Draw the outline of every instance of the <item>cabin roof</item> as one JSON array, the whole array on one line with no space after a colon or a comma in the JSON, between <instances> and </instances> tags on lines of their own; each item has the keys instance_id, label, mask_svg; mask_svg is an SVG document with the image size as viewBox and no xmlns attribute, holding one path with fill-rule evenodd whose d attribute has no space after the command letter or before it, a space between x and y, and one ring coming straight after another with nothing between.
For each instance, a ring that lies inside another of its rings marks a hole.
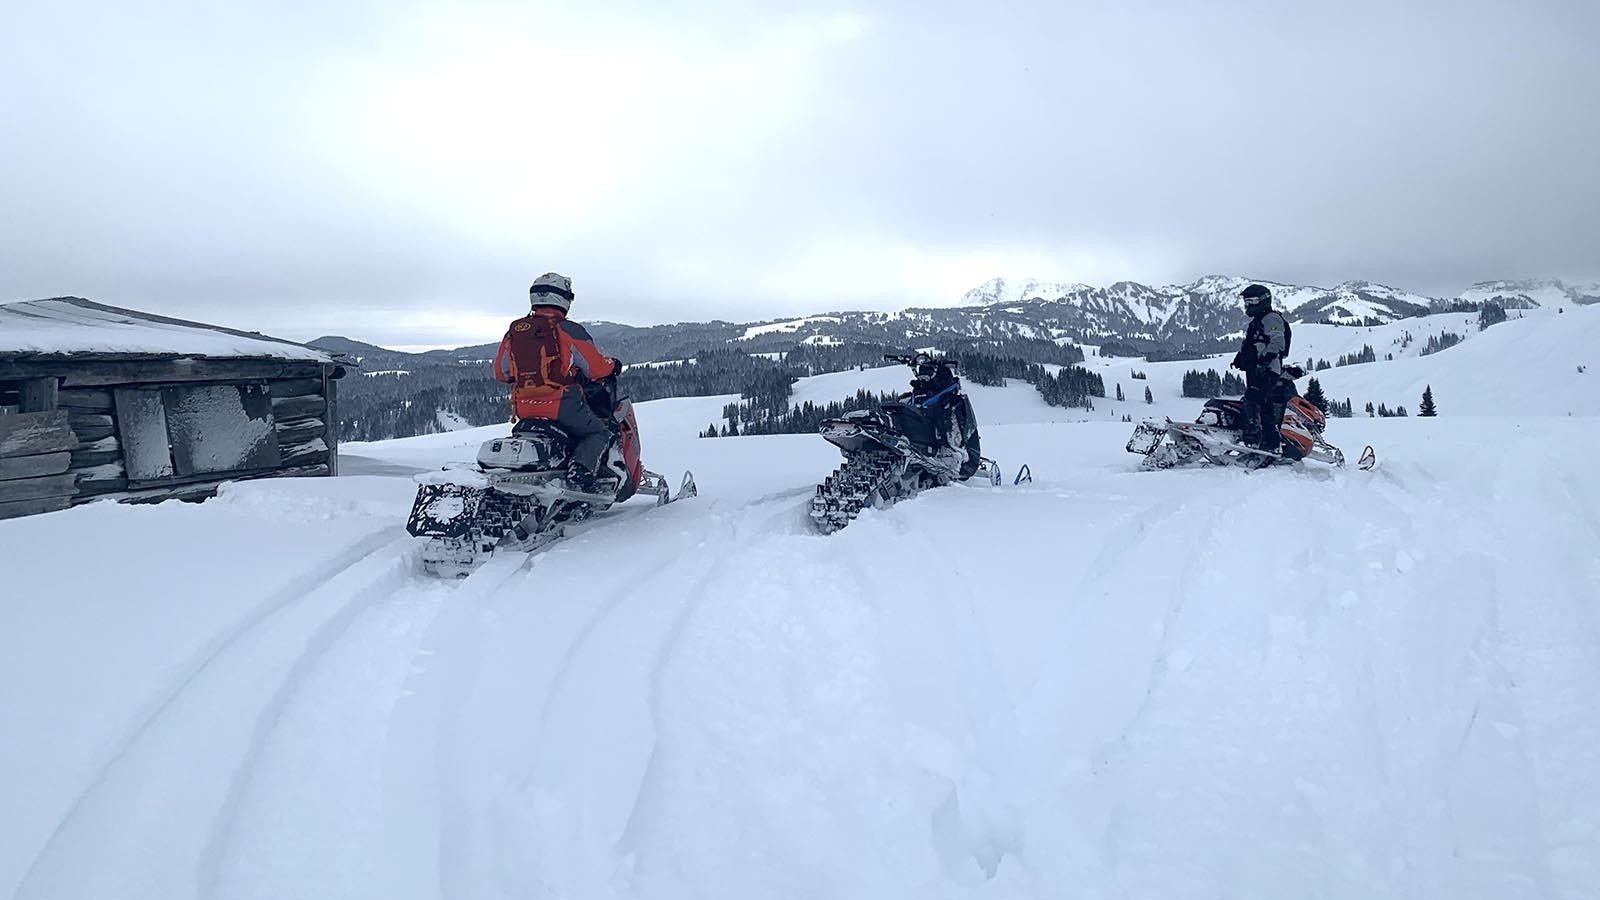
<instances>
[{"instance_id":1,"label":"cabin roof","mask_svg":"<svg viewBox=\"0 0 1600 900\"><path fill-rule=\"evenodd\" d=\"M73 297L66 297L0 304L0 358L91 359L214 358L296 360L347 365L345 361L317 348L261 334L150 314Z\"/></svg>"}]
</instances>

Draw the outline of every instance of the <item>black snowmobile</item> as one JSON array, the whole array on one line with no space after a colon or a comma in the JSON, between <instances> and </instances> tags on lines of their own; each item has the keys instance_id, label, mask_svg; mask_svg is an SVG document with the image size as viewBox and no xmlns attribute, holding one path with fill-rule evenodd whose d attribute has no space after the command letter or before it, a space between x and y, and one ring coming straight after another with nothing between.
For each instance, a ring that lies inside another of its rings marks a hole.
<instances>
[{"instance_id":1,"label":"black snowmobile","mask_svg":"<svg viewBox=\"0 0 1600 900\"><path fill-rule=\"evenodd\" d=\"M993 484L1001 483L997 464L981 456L975 416L955 374L957 362L920 353L913 355L886 355L884 359L910 366L914 372L911 391L870 410L858 410L822 423L819 434L840 448L846 461L818 487L809 513L816 528L826 535L843 528L867 506L886 507L926 489L983 476Z\"/></svg>"}]
</instances>

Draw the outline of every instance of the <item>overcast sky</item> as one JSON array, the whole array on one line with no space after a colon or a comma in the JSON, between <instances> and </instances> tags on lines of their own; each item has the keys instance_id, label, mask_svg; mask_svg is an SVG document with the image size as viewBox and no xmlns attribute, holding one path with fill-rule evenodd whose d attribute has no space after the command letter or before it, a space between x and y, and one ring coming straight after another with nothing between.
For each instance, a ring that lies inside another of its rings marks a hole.
<instances>
[{"instance_id":1,"label":"overcast sky","mask_svg":"<svg viewBox=\"0 0 1600 900\"><path fill-rule=\"evenodd\" d=\"M490 341L525 307L528 282L549 268L574 277L579 318L642 323L950 303L988 277L1167 283L1219 272L1322 285L1362 277L1438 296L1490 277L1600 277L1600 6L1596 0L1256 2L891 2L827 5L744 2L414 2L390 0L15 3L0 11L0 301L68 294L304 339L333 332L396 346Z\"/></svg>"}]
</instances>

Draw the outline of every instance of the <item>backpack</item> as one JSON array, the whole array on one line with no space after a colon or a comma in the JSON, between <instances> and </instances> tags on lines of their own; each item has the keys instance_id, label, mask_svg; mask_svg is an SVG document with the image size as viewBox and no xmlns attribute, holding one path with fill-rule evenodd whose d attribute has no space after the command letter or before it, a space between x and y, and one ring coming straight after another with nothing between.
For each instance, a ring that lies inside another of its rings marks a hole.
<instances>
[{"instance_id":1,"label":"backpack","mask_svg":"<svg viewBox=\"0 0 1600 900\"><path fill-rule=\"evenodd\" d=\"M514 390L546 387L560 389L576 384L571 372L571 366L563 349L558 320L547 316L529 315L512 323L510 330L510 370Z\"/></svg>"}]
</instances>

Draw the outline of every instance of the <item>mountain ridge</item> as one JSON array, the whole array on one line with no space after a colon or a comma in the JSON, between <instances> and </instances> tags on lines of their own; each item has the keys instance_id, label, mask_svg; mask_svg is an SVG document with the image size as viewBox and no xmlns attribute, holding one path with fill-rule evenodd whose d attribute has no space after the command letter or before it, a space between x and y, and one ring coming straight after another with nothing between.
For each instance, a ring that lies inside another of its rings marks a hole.
<instances>
[{"instance_id":1,"label":"mountain ridge","mask_svg":"<svg viewBox=\"0 0 1600 900\"><path fill-rule=\"evenodd\" d=\"M893 312L843 310L746 323L718 320L638 326L599 321L586 324L600 346L627 362L647 362L683 358L707 347L732 344L753 352L782 352L804 344L870 343L891 346L929 346L940 341L979 342L1038 340L1112 347L1128 355L1214 352L1240 332L1245 323L1237 294L1247 283L1262 283L1273 289L1275 305L1295 323L1368 325L1493 303L1509 309L1600 302L1600 284L1571 284L1555 278L1482 281L1453 298L1431 297L1371 281L1352 279L1330 287L1292 284L1235 275L1207 275L1183 285L1152 285L1124 280L1105 286L997 277L966 291L959 306L912 307ZM497 342L419 353L396 351L341 336L324 336L308 342L313 347L347 354L385 368L421 363L472 363L492 358Z\"/></svg>"}]
</instances>

